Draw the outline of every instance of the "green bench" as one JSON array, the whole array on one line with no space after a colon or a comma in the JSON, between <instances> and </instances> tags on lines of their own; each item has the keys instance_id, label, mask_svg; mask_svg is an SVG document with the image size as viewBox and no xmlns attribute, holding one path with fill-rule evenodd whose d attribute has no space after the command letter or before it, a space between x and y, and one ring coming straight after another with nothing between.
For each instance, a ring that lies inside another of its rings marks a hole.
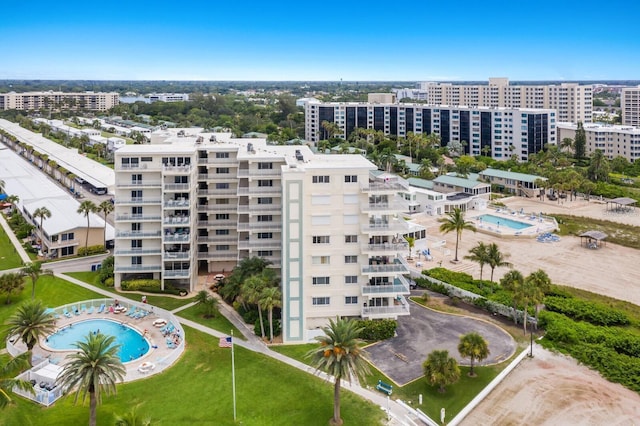
<instances>
[{"instance_id":1,"label":"green bench","mask_svg":"<svg viewBox=\"0 0 640 426\"><path fill-rule=\"evenodd\" d=\"M392 385L386 383L381 380L379 380L377 386L376 384L376 389L388 395L391 395L392 393Z\"/></svg>"}]
</instances>

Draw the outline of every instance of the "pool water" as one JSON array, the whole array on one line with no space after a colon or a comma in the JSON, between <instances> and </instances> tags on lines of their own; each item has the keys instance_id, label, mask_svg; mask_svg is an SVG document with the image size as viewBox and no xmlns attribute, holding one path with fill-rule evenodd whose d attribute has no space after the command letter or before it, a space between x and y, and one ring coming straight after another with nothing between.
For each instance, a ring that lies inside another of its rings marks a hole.
<instances>
[{"instance_id":1,"label":"pool water","mask_svg":"<svg viewBox=\"0 0 640 426\"><path fill-rule=\"evenodd\" d=\"M93 319L74 323L70 326L66 326L47 338L45 345L53 349L60 350L73 350L78 349L73 345L80 341L84 341L88 334L99 332L106 335L115 336L115 345L121 345L119 349L118 354L122 362L129 362L144 356L150 349L148 341L138 332L134 329L121 323L104 319Z\"/></svg>"},{"instance_id":2,"label":"pool water","mask_svg":"<svg viewBox=\"0 0 640 426\"><path fill-rule=\"evenodd\" d=\"M489 214L485 214L476 218L482 222L480 223L486 223L490 224L504 226L516 230L520 230L534 226L531 224L517 221L506 218L494 216Z\"/></svg>"}]
</instances>

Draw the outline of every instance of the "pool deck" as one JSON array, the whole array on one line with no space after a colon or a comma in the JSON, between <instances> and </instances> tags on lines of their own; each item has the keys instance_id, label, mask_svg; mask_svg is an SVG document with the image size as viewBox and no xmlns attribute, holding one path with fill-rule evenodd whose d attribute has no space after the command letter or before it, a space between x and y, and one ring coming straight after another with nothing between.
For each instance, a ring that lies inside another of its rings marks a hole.
<instances>
[{"instance_id":1,"label":"pool deck","mask_svg":"<svg viewBox=\"0 0 640 426\"><path fill-rule=\"evenodd\" d=\"M105 319L122 323L136 330L141 334L145 334L150 346L150 350L145 355L130 362L123 363L127 372L124 382L141 379L161 372L175 361L184 350L184 332L179 323L171 313L149 305L132 304L128 309L127 313L134 307L141 306L153 312L143 318L137 319L129 317L124 313L83 313L76 315L72 314L69 319L62 314L63 307L55 308L59 318L56 318L56 328L59 329L78 322L91 319ZM166 337L162 336L161 328L153 325L154 320L163 319L174 324L181 337L181 343L175 348L169 348L166 343ZM39 344L33 350L34 358L42 359L47 358L53 363L64 366L66 356L74 351L68 350L54 350L46 348ZM153 363L154 368L145 373L138 370L143 363ZM17 348L26 350L24 344L20 342L13 343ZM99 298L93 305L95 310L100 306L103 300ZM72 304L80 307L84 303L89 307L90 301ZM120 301L124 305L130 305L127 301Z\"/></svg>"},{"instance_id":2,"label":"pool deck","mask_svg":"<svg viewBox=\"0 0 640 426\"><path fill-rule=\"evenodd\" d=\"M556 231L557 227L556 223L552 218L545 216L541 216L537 213L528 213L502 208L498 209L488 209L480 211L471 210L467 212L469 221L472 220L478 232L486 233L494 235L499 235L503 237L535 237L539 234ZM517 230L504 225L505 226L484 222L478 218L486 214L531 225L529 227Z\"/></svg>"}]
</instances>

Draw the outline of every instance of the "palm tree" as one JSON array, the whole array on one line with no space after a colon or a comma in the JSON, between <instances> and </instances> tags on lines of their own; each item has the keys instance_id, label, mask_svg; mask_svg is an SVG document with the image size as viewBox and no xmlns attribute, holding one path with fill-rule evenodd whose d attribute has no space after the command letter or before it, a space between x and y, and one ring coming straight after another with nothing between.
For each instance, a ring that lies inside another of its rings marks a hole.
<instances>
[{"instance_id":1,"label":"palm tree","mask_svg":"<svg viewBox=\"0 0 640 426\"><path fill-rule=\"evenodd\" d=\"M474 368L474 361L476 360L481 361L487 358L490 353L487 342L479 333L471 332L460 337L460 341L458 346L458 350L461 356L466 358L470 358L470 366L469 377L475 377Z\"/></svg>"},{"instance_id":2,"label":"palm tree","mask_svg":"<svg viewBox=\"0 0 640 426\"><path fill-rule=\"evenodd\" d=\"M41 275L53 275L52 271L48 269L42 269L42 262L40 261L25 263L22 267L21 272L24 276L28 276L31 280L32 284L32 299L35 298L35 294L36 284L38 280Z\"/></svg>"},{"instance_id":3,"label":"palm tree","mask_svg":"<svg viewBox=\"0 0 640 426\"><path fill-rule=\"evenodd\" d=\"M16 290L21 291L24 285L24 276L20 273L7 273L0 276L0 293L7 293L6 305L11 303L10 298L12 292Z\"/></svg>"},{"instance_id":4,"label":"palm tree","mask_svg":"<svg viewBox=\"0 0 640 426\"><path fill-rule=\"evenodd\" d=\"M52 314L47 312L41 301L29 300L20 305L14 314L5 323L9 326L8 333L9 336L17 336L26 345L29 352L31 352L33 348L40 338L43 338L55 330L55 319Z\"/></svg>"},{"instance_id":5,"label":"palm tree","mask_svg":"<svg viewBox=\"0 0 640 426\"><path fill-rule=\"evenodd\" d=\"M459 241L464 230L470 230L476 233L476 229L472 222L468 221L465 221L464 212L459 208L455 208L453 212L448 213L447 217L437 219L441 224L439 228L440 232L448 233L452 231L456 231L456 245L454 261L458 262L458 251Z\"/></svg>"},{"instance_id":6,"label":"palm tree","mask_svg":"<svg viewBox=\"0 0 640 426\"><path fill-rule=\"evenodd\" d=\"M203 306L205 311L204 316L206 318L210 318L215 316L216 308L218 304L218 300L214 297L209 294L206 290L202 290L197 293L195 300L197 304Z\"/></svg>"},{"instance_id":7,"label":"palm tree","mask_svg":"<svg viewBox=\"0 0 640 426\"><path fill-rule=\"evenodd\" d=\"M87 221L86 237L85 244L85 251L86 249L85 255L88 255L88 240L89 236L90 218L90 213L96 212L97 206L93 202L89 200L84 200L80 205L76 213L82 214L86 217Z\"/></svg>"},{"instance_id":8,"label":"palm tree","mask_svg":"<svg viewBox=\"0 0 640 426\"><path fill-rule=\"evenodd\" d=\"M368 355L359 345L363 342L359 339L362 329L354 319L329 319L329 325L323 328L325 335L315 337L320 345L308 352L306 356L310 358L317 371L321 370L334 377L334 414L329 424L340 426L343 422L340 415L340 390L342 378L350 383L351 377L362 379L369 374Z\"/></svg>"},{"instance_id":9,"label":"palm tree","mask_svg":"<svg viewBox=\"0 0 640 426\"><path fill-rule=\"evenodd\" d=\"M34 393L34 387L30 382L23 380L15 379L16 375L30 367L29 356L31 355L27 352L9 360L0 366L0 409L4 408L13 401L10 396L10 393L16 386L21 390Z\"/></svg>"},{"instance_id":10,"label":"palm tree","mask_svg":"<svg viewBox=\"0 0 640 426\"><path fill-rule=\"evenodd\" d=\"M500 285L505 289L512 292L512 301L513 315L514 323L517 324L517 305L519 298L518 294L519 294L524 283L524 278L521 272L514 270L509 270L503 277L500 281Z\"/></svg>"},{"instance_id":11,"label":"palm tree","mask_svg":"<svg viewBox=\"0 0 640 426\"><path fill-rule=\"evenodd\" d=\"M413 237L407 236L403 238L407 241L409 250L409 258L413 257L412 256L412 250L415 246L415 238Z\"/></svg>"},{"instance_id":12,"label":"palm tree","mask_svg":"<svg viewBox=\"0 0 640 426\"><path fill-rule=\"evenodd\" d=\"M139 408L141 404L139 404L132 407L130 411L129 411L123 415L115 415L115 426L151 426L152 422L150 418L146 417L142 417L138 412L138 408Z\"/></svg>"},{"instance_id":13,"label":"palm tree","mask_svg":"<svg viewBox=\"0 0 640 426\"><path fill-rule=\"evenodd\" d=\"M40 207L35 210L32 215L34 219L39 218L40 220L40 236L42 245L44 245L44 237L43 220L46 219L50 218L52 214L51 213L47 207Z\"/></svg>"},{"instance_id":14,"label":"palm tree","mask_svg":"<svg viewBox=\"0 0 640 426\"><path fill-rule=\"evenodd\" d=\"M538 270L525 278L522 288L522 290L519 294L519 300L524 306L523 330L526 335L527 328L527 324L528 308L529 304L536 306L544 299L543 287L545 286L545 279L548 280L548 277L544 271Z\"/></svg>"},{"instance_id":15,"label":"palm tree","mask_svg":"<svg viewBox=\"0 0 640 426\"><path fill-rule=\"evenodd\" d=\"M502 253L499 249L496 243L492 243L488 245L487 251L488 259L488 263L491 269L491 277L490 279L493 283L494 270L498 267L510 267L513 265L505 260L508 255Z\"/></svg>"},{"instance_id":16,"label":"palm tree","mask_svg":"<svg viewBox=\"0 0 640 426\"><path fill-rule=\"evenodd\" d=\"M479 264L480 268L480 281L482 281L483 269L484 265L489 264L488 246L482 242L478 242L478 244L469 250L470 255L464 257L464 259L470 260Z\"/></svg>"},{"instance_id":17,"label":"palm tree","mask_svg":"<svg viewBox=\"0 0 640 426\"><path fill-rule=\"evenodd\" d=\"M525 279L530 281L531 285L539 289L540 295L539 293L540 298L535 300L534 299L535 307L535 313L536 325L537 323L540 305L545 294L548 293L551 287L551 281L545 270L539 269L531 274Z\"/></svg>"},{"instance_id":18,"label":"palm tree","mask_svg":"<svg viewBox=\"0 0 640 426\"><path fill-rule=\"evenodd\" d=\"M101 212L104 216L104 230L103 235L104 247L106 251L106 237L107 221L107 217L110 213L114 211L114 206L111 201L107 200L105 200L98 205L96 209L96 212Z\"/></svg>"},{"instance_id":19,"label":"palm tree","mask_svg":"<svg viewBox=\"0 0 640 426\"><path fill-rule=\"evenodd\" d=\"M268 316L270 336L270 341L272 344L274 335L273 330L273 309L282 306L282 300L281 302L282 295L278 287L268 287L263 289L260 295L260 302L263 307L268 311Z\"/></svg>"},{"instance_id":20,"label":"palm tree","mask_svg":"<svg viewBox=\"0 0 640 426\"><path fill-rule=\"evenodd\" d=\"M423 363L423 367L426 379L432 385L438 385L438 391L443 394L446 391L445 386L457 382L460 377L460 370L457 362L454 358L450 357L447 350L435 350L428 355L427 360Z\"/></svg>"},{"instance_id":21,"label":"palm tree","mask_svg":"<svg viewBox=\"0 0 640 426\"><path fill-rule=\"evenodd\" d=\"M263 339L265 338L264 323L263 324L262 310L260 300L260 295L263 289L267 287L267 283L262 274L249 277L242 286L242 292L241 292L243 299L249 303L256 304L258 309L261 332L261 335Z\"/></svg>"},{"instance_id":22,"label":"palm tree","mask_svg":"<svg viewBox=\"0 0 640 426\"><path fill-rule=\"evenodd\" d=\"M13 195L8 195L5 200L6 203L11 203L9 204L15 205L19 200L20 199L18 195L11 194Z\"/></svg>"},{"instance_id":23,"label":"palm tree","mask_svg":"<svg viewBox=\"0 0 640 426\"><path fill-rule=\"evenodd\" d=\"M77 387L75 399L76 404L81 393L84 402L88 392L90 399L90 411L89 426L96 426L96 405L100 403L103 390L107 395L116 393L116 382L123 380L126 374L126 370L117 354L120 345L114 345L115 337L100 333L94 334L90 333L83 341L78 342L74 345L79 351L65 357L69 361L65 366L59 378L61 385L70 389Z\"/></svg>"}]
</instances>

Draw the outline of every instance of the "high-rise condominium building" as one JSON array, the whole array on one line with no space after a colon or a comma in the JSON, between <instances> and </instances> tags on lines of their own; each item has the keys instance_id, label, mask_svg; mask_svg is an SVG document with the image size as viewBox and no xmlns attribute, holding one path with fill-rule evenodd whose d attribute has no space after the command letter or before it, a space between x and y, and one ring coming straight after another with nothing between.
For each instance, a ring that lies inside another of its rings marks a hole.
<instances>
[{"instance_id":1,"label":"high-rise condominium building","mask_svg":"<svg viewBox=\"0 0 640 426\"><path fill-rule=\"evenodd\" d=\"M625 125L640 127L640 86L635 87L623 88L621 92L622 123Z\"/></svg>"},{"instance_id":2,"label":"high-rise condominium building","mask_svg":"<svg viewBox=\"0 0 640 426\"><path fill-rule=\"evenodd\" d=\"M509 159L514 155L525 162L530 154L538 152L547 144L556 144L556 111L551 109L502 108L433 106L417 104L375 103L335 103L307 102L305 106L305 135L307 140L315 143L328 137L327 128L321 124L326 121L337 124L338 133L333 135L346 139L357 129L373 129L391 136L404 137L411 132L421 134L434 134L440 136L441 146L446 146L451 142L464 142L464 152L473 155L489 154L497 160Z\"/></svg>"},{"instance_id":3,"label":"high-rise condominium building","mask_svg":"<svg viewBox=\"0 0 640 426\"><path fill-rule=\"evenodd\" d=\"M556 109L558 121L577 123L579 121L587 123L592 121L593 86L574 83L562 83L558 85L510 85L508 78L489 78L489 85L455 85L450 83L422 82L417 85L419 89L427 92L426 100L429 105L439 105L481 107L529 108Z\"/></svg>"},{"instance_id":4,"label":"high-rise condominium building","mask_svg":"<svg viewBox=\"0 0 640 426\"><path fill-rule=\"evenodd\" d=\"M138 278L160 279L163 287L170 285L192 291L196 288L198 274L230 272L240 259L256 256L269 260L281 275L282 288L283 336L285 341L306 341L313 338L331 317L338 315L368 318L394 318L410 313L405 297L409 293L409 285L403 275L409 272L402 255L408 251L403 235L411 232L400 213L408 208L398 193L409 188L403 179L390 175L375 177L369 173L377 168L361 155L314 155L307 146L270 146L262 139L234 139L228 134L197 133L190 136L188 128L178 134L168 135L160 144L128 145L116 151L115 240L115 282L118 287L123 281Z\"/></svg>"},{"instance_id":5,"label":"high-rise condominium building","mask_svg":"<svg viewBox=\"0 0 640 426\"><path fill-rule=\"evenodd\" d=\"M14 109L18 110L63 109L82 109L98 111L106 111L119 104L119 94L115 92L77 92L69 93L49 91L42 92L31 92L17 93L13 92L0 94L0 110L9 110Z\"/></svg>"},{"instance_id":6,"label":"high-rise condominium building","mask_svg":"<svg viewBox=\"0 0 640 426\"><path fill-rule=\"evenodd\" d=\"M624 157L632 163L640 159L640 128L627 125L609 125L590 123L584 125L584 129L586 138L586 153L590 154L596 150L601 150L607 158L612 159L619 156ZM559 140L566 138L575 139L577 125L570 123L558 123L558 136Z\"/></svg>"}]
</instances>

